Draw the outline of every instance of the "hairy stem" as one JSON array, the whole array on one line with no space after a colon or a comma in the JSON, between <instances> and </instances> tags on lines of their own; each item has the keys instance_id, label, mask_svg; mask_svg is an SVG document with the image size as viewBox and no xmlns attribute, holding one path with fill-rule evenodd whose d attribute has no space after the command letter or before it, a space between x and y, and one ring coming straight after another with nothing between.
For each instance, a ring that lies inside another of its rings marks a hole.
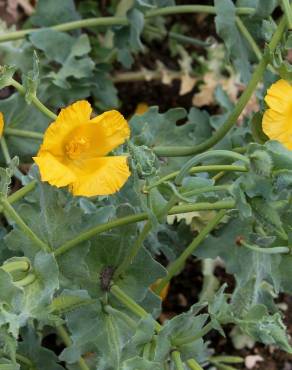
<instances>
[{"instance_id":1,"label":"hairy stem","mask_svg":"<svg viewBox=\"0 0 292 370\"><path fill-rule=\"evenodd\" d=\"M21 199L34 189L36 188L37 182L38 181L34 180L32 181L15 192L9 196L8 195L7 201L11 204L16 202Z\"/></svg>"},{"instance_id":2,"label":"hairy stem","mask_svg":"<svg viewBox=\"0 0 292 370\"><path fill-rule=\"evenodd\" d=\"M58 31L67 32L76 29L89 27L110 26L127 25L130 23L126 17L100 17L96 18L92 18L84 19L76 21L68 22L47 28ZM145 17L148 18L165 15L177 14L186 13L199 13L216 14L215 8L213 6L197 5L181 5L179 6L174 6L166 7L149 11L146 13ZM40 30L36 28L34 29L30 29L22 30L18 31L10 32L0 35L0 42L4 42L21 39L32 33ZM249 8L237 8L235 12L239 15L250 15L255 12L254 8Z\"/></svg>"},{"instance_id":3,"label":"hairy stem","mask_svg":"<svg viewBox=\"0 0 292 370\"><path fill-rule=\"evenodd\" d=\"M30 267L30 263L26 260L16 260L18 261L14 261L8 262L6 263L1 266L1 269L9 273L15 272L16 271L20 271L25 272L29 271Z\"/></svg>"},{"instance_id":4,"label":"hairy stem","mask_svg":"<svg viewBox=\"0 0 292 370\"><path fill-rule=\"evenodd\" d=\"M244 24L240 17L236 17L236 24L238 28L250 46L258 60L259 62L262 58L262 53L260 49L250 33Z\"/></svg>"},{"instance_id":5,"label":"hairy stem","mask_svg":"<svg viewBox=\"0 0 292 370\"><path fill-rule=\"evenodd\" d=\"M171 356L174 362L176 369L177 370L184 370L185 368L181 358L180 352L176 350L171 353Z\"/></svg>"},{"instance_id":6,"label":"hairy stem","mask_svg":"<svg viewBox=\"0 0 292 370\"><path fill-rule=\"evenodd\" d=\"M203 370L203 368L199 365L195 359L190 359L186 361L187 365L189 366L191 370Z\"/></svg>"},{"instance_id":7,"label":"hairy stem","mask_svg":"<svg viewBox=\"0 0 292 370\"><path fill-rule=\"evenodd\" d=\"M151 220L147 220L147 221L143 228L141 233L139 233L139 234L129 253L121 264L117 269L115 273L115 277L117 277L123 273L130 265L139 251L142 246L145 239L146 239L152 228L152 224ZM169 210L174 206L177 200L176 196L172 196L171 198L165 206L159 213L157 217L160 221L164 216L168 214Z\"/></svg>"},{"instance_id":8,"label":"hairy stem","mask_svg":"<svg viewBox=\"0 0 292 370\"><path fill-rule=\"evenodd\" d=\"M20 129L6 128L4 132L4 134L8 136L12 136L28 138L32 139L41 140L43 139L43 133L36 132L25 130Z\"/></svg>"},{"instance_id":9,"label":"hairy stem","mask_svg":"<svg viewBox=\"0 0 292 370\"><path fill-rule=\"evenodd\" d=\"M205 227L192 242L184 251L175 261L171 263L167 270L168 270L167 274L159 283L155 289L155 293L159 295L164 288L172 278L174 276L178 273L183 266L188 257L192 255L195 250L207 236L218 224L226 214L226 210L221 210Z\"/></svg>"},{"instance_id":10,"label":"hairy stem","mask_svg":"<svg viewBox=\"0 0 292 370\"><path fill-rule=\"evenodd\" d=\"M249 170L244 166L232 165L206 165L204 166L195 166L190 168L188 172L190 174L200 173L204 172L223 171L246 172ZM145 187L146 192L147 191L167 181L174 179L178 175L180 171L175 171L161 178L157 181L155 183L148 185L150 186Z\"/></svg>"},{"instance_id":11,"label":"hairy stem","mask_svg":"<svg viewBox=\"0 0 292 370\"><path fill-rule=\"evenodd\" d=\"M116 285L113 285L110 290L110 291L115 298L126 306L131 312L135 314L139 317L144 318L146 317L150 314L146 311L139 305L130 297ZM156 320L155 322L155 327L158 332L161 328L161 326Z\"/></svg>"},{"instance_id":12,"label":"hairy stem","mask_svg":"<svg viewBox=\"0 0 292 370\"><path fill-rule=\"evenodd\" d=\"M47 252L51 251L50 247L40 239L38 237L26 224L19 215L14 209L8 201L7 199L3 198L0 200L0 204L1 204L5 214L16 223L23 233L37 246L41 249Z\"/></svg>"},{"instance_id":13,"label":"hairy stem","mask_svg":"<svg viewBox=\"0 0 292 370\"><path fill-rule=\"evenodd\" d=\"M39 110L50 118L54 120L57 118L57 115L47 108L36 96L32 96L32 102ZM25 95L26 91L24 87L15 80L13 79L11 79L11 85L17 89L20 94Z\"/></svg>"},{"instance_id":14,"label":"hairy stem","mask_svg":"<svg viewBox=\"0 0 292 370\"><path fill-rule=\"evenodd\" d=\"M240 244L241 245L247 248L252 251L267 254L285 254L290 253L290 248L288 247L283 246L275 247L258 247L260 246L250 244L244 241L241 241Z\"/></svg>"},{"instance_id":15,"label":"hairy stem","mask_svg":"<svg viewBox=\"0 0 292 370\"><path fill-rule=\"evenodd\" d=\"M94 236L113 228L118 227L132 223L139 222L147 219L149 215L145 212L127 216L111 221L104 224L97 225L97 226L79 235L75 238L66 242L57 249L54 254L57 256L61 255L73 248L82 242L86 241ZM223 209L230 209L234 208L235 204L234 200L228 200L226 201L219 201L215 203L211 203L205 202L193 204L185 204L176 206L171 208L168 214L176 214L197 211Z\"/></svg>"}]
</instances>

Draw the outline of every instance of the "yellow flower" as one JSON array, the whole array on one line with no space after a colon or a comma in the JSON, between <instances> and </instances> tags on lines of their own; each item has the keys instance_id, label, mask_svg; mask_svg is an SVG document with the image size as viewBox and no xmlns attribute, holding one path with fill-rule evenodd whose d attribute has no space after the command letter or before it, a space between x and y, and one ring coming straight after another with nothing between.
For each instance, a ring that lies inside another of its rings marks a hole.
<instances>
[{"instance_id":1,"label":"yellow flower","mask_svg":"<svg viewBox=\"0 0 292 370\"><path fill-rule=\"evenodd\" d=\"M262 125L264 133L272 140L276 140L280 142L286 147L292 151L292 87L287 81L280 79L269 88L265 97L265 101L269 108L264 114L263 119Z\"/></svg>"},{"instance_id":2,"label":"yellow flower","mask_svg":"<svg viewBox=\"0 0 292 370\"><path fill-rule=\"evenodd\" d=\"M68 186L73 195L87 196L106 195L116 193L124 184L130 175L129 168L127 164L127 156L105 156L128 139L130 135L130 130L127 122L119 112L112 110L90 119L92 111L90 104L86 101L78 101L64 109L62 109L55 122L53 122L45 132L43 143L37 155L34 160L39 167L42 181L46 181L53 185L60 187Z\"/></svg>"},{"instance_id":3,"label":"yellow flower","mask_svg":"<svg viewBox=\"0 0 292 370\"><path fill-rule=\"evenodd\" d=\"M4 127L4 118L2 112L0 112L0 138L1 138L3 133Z\"/></svg>"}]
</instances>

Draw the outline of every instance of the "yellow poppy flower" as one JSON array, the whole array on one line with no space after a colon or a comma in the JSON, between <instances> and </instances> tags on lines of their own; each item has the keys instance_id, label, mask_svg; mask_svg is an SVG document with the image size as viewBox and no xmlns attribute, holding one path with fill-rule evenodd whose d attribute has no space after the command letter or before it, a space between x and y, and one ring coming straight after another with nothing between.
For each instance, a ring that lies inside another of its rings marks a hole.
<instances>
[{"instance_id":1,"label":"yellow poppy flower","mask_svg":"<svg viewBox=\"0 0 292 370\"><path fill-rule=\"evenodd\" d=\"M43 142L37 156L33 158L39 167L42 181L46 181L58 187L68 186L73 195L80 196L91 196L112 194L118 191L124 184L130 175L129 168L127 162L127 156L105 156L128 139L130 135L129 124L119 112L112 110L90 119L92 109L88 101L78 101L61 111L57 118L45 132Z\"/></svg>"},{"instance_id":2,"label":"yellow poppy flower","mask_svg":"<svg viewBox=\"0 0 292 370\"><path fill-rule=\"evenodd\" d=\"M270 139L279 141L286 147L292 151L292 87L287 81L280 79L269 88L265 97L265 101L269 107L264 114L262 123L262 127L264 132Z\"/></svg>"},{"instance_id":3,"label":"yellow poppy flower","mask_svg":"<svg viewBox=\"0 0 292 370\"><path fill-rule=\"evenodd\" d=\"M4 118L2 112L0 112L0 138L2 137L4 128Z\"/></svg>"}]
</instances>

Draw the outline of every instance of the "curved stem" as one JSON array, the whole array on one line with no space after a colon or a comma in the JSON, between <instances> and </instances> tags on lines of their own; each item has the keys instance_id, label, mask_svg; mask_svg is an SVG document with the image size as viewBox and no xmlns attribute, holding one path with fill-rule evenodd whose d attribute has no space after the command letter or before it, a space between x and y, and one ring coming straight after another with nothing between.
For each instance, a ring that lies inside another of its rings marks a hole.
<instances>
[{"instance_id":1,"label":"curved stem","mask_svg":"<svg viewBox=\"0 0 292 370\"><path fill-rule=\"evenodd\" d=\"M67 347L71 346L72 342L70 337L66 330L63 326L59 326L55 328L57 329L56 330L59 336L60 336L64 343ZM78 361L79 368L82 370L90 370L85 361L81 356Z\"/></svg>"},{"instance_id":2,"label":"curved stem","mask_svg":"<svg viewBox=\"0 0 292 370\"><path fill-rule=\"evenodd\" d=\"M257 245L253 245L248 243L243 240L244 241L240 241L240 245L241 245L253 251L266 254L286 254L290 252L290 248L288 247L269 247L271 248L258 247Z\"/></svg>"},{"instance_id":3,"label":"curved stem","mask_svg":"<svg viewBox=\"0 0 292 370\"><path fill-rule=\"evenodd\" d=\"M7 197L7 201L11 204L15 203L16 202L21 199L35 188L37 184L37 182L36 180L32 180L32 181L15 192L9 196Z\"/></svg>"},{"instance_id":4,"label":"curved stem","mask_svg":"<svg viewBox=\"0 0 292 370\"><path fill-rule=\"evenodd\" d=\"M240 160L246 163L247 164L249 164L249 159L241 154L234 152L226 150L211 150L213 151L208 151L200 154L195 157L190 159L182 168L177 175L175 179L175 184L180 185L182 181L185 176L193 166L206 159L213 158L214 156L217 160L218 157L224 157L230 158L236 160Z\"/></svg>"},{"instance_id":5,"label":"curved stem","mask_svg":"<svg viewBox=\"0 0 292 370\"><path fill-rule=\"evenodd\" d=\"M151 10L146 13L146 18L173 14L190 13L204 13L216 15L216 11L214 6L198 5L181 5L179 6L171 6L157 9ZM236 14L241 15L250 15L254 13L256 9L252 8L244 7L242 8L237 8L236 10Z\"/></svg>"},{"instance_id":6,"label":"curved stem","mask_svg":"<svg viewBox=\"0 0 292 370\"><path fill-rule=\"evenodd\" d=\"M229 131L234 125L256 88L258 83L262 78L270 59L270 52L273 52L281 39L286 23L285 17L283 17L280 22L274 35L269 45L268 44L269 53L265 53L258 65L255 69L251 78L244 91L240 97L234 109L225 122L210 138L200 144L193 146L182 146L178 147L174 146L172 147L164 146L153 148L154 152L159 156L186 156L202 152L212 147L220 141Z\"/></svg>"},{"instance_id":7,"label":"curved stem","mask_svg":"<svg viewBox=\"0 0 292 370\"><path fill-rule=\"evenodd\" d=\"M154 290L155 293L159 295L164 288L168 283L180 270L184 264L188 257L192 255L195 250L207 236L218 224L226 214L226 210L221 210L204 228L198 235L184 251L175 261L171 263L167 269L167 276L162 279Z\"/></svg>"},{"instance_id":8,"label":"curved stem","mask_svg":"<svg viewBox=\"0 0 292 370\"><path fill-rule=\"evenodd\" d=\"M232 165L206 165L204 166L199 166L191 167L188 172L189 174L202 173L200 172L223 171L246 172L249 170L244 166ZM161 178L157 181L155 183L148 185L150 186L145 187L146 192L147 191L155 187L156 187L165 182L173 179L178 175L180 171L175 171Z\"/></svg>"},{"instance_id":9,"label":"curved stem","mask_svg":"<svg viewBox=\"0 0 292 370\"><path fill-rule=\"evenodd\" d=\"M186 361L187 365L189 366L191 370L203 370L203 368L199 365L195 359L190 359Z\"/></svg>"},{"instance_id":10,"label":"curved stem","mask_svg":"<svg viewBox=\"0 0 292 370\"><path fill-rule=\"evenodd\" d=\"M30 263L26 260L17 260L19 261L14 261L8 262L2 265L1 268L3 270L9 273L13 272L18 271L26 272L30 270Z\"/></svg>"},{"instance_id":11,"label":"curved stem","mask_svg":"<svg viewBox=\"0 0 292 370\"><path fill-rule=\"evenodd\" d=\"M199 188L194 189L181 194L176 191L175 193L178 197L178 199L180 199L188 203L195 203L196 201L197 200L190 199L190 197L200 195L206 193L214 192L227 191L230 189L230 185L226 185L215 185L207 186Z\"/></svg>"},{"instance_id":12,"label":"curved stem","mask_svg":"<svg viewBox=\"0 0 292 370\"><path fill-rule=\"evenodd\" d=\"M174 362L176 369L177 370L185 370L184 365L181 359L181 356L179 351L176 350L171 353L171 356Z\"/></svg>"},{"instance_id":13,"label":"curved stem","mask_svg":"<svg viewBox=\"0 0 292 370\"><path fill-rule=\"evenodd\" d=\"M6 215L12 219L18 226L25 235L37 246L41 249L47 252L51 251L50 247L44 242L40 239L38 237L26 224L10 204L7 199L3 198L0 201L0 202Z\"/></svg>"},{"instance_id":14,"label":"curved stem","mask_svg":"<svg viewBox=\"0 0 292 370\"><path fill-rule=\"evenodd\" d=\"M127 25L130 23L126 17L98 17L96 18L91 18L75 21L69 22L46 28L64 32L71 31L71 30L88 27L109 26ZM146 13L145 17L148 18L165 15L177 14L184 13L199 13L216 14L214 6L196 5L181 5L179 6L174 6L157 9L149 11ZM22 30L18 31L10 32L0 35L0 42L4 42L21 39L25 37L29 34L40 30L36 28L34 29L30 29ZM235 12L239 15L250 15L255 12L255 8L237 8Z\"/></svg>"},{"instance_id":15,"label":"curved stem","mask_svg":"<svg viewBox=\"0 0 292 370\"><path fill-rule=\"evenodd\" d=\"M29 370L36 370L36 368L33 362L28 358L18 353L16 353L16 360L22 363L27 366L28 366Z\"/></svg>"},{"instance_id":16,"label":"curved stem","mask_svg":"<svg viewBox=\"0 0 292 370\"><path fill-rule=\"evenodd\" d=\"M79 244L91 238L96 235L113 228L118 227L132 223L139 222L147 219L149 215L145 212L127 216L111 221L104 224L97 225L97 226L79 235L75 238L68 241L58 248L54 253L56 257L65 253ZM229 200L225 201L221 201L213 203L204 202L200 203L192 204L185 204L177 206L171 208L168 214L175 214L191 212L195 211L223 209L230 209L234 208L235 204L234 200Z\"/></svg>"},{"instance_id":17,"label":"curved stem","mask_svg":"<svg viewBox=\"0 0 292 370\"><path fill-rule=\"evenodd\" d=\"M57 115L48 109L36 96L32 96L32 102L39 110L50 118L54 120L57 118ZM20 94L25 95L26 91L24 87L15 80L12 77L11 81L11 85L17 89Z\"/></svg>"},{"instance_id":18,"label":"curved stem","mask_svg":"<svg viewBox=\"0 0 292 370\"><path fill-rule=\"evenodd\" d=\"M36 278L35 274L31 273L29 273L26 277L20 280L16 281L15 281L12 283L18 287L24 287L31 284L32 283L36 280Z\"/></svg>"},{"instance_id":19,"label":"curved stem","mask_svg":"<svg viewBox=\"0 0 292 370\"><path fill-rule=\"evenodd\" d=\"M120 275L129 267L133 260L135 258L143 244L144 241L147 237L152 228L152 223L149 219L144 226L141 233L139 233L138 237L127 255L124 260L115 272L115 278L116 278ZM166 215L167 215L169 211L175 204L177 200L177 196L172 196L171 198L159 213L157 216L157 219L160 220Z\"/></svg>"},{"instance_id":20,"label":"curved stem","mask_svg":"<svg viewBox=\"0 0 292 370\"><path fill-rule=\"evenodd\" d=\"M110 290L110 291L115 298L126 306L128 309L139 317L144 318L146 317L150 314L146 311L122 290L116 285L113 285ZM161 328L161 326L156 320L155 322L155 327L158 332Z\"/></svg>"},{"instance_id":21,"label":"curved stem","mask_svg":"<svg viewBox=\"0 0 292 370\"><path fill-rule=\"evenodd\" d=\"M26 130L9 128L9 127L5 129L4 134L4 135L22 137L29 138L38 140L42 140L43 138L43 133L35 132Z\"/></svg>"},{"instance_id":22,"label":"curved stem","mask_svg":"<svg viewBox=\"0 0 292 370\"><path fill-rule=\"evenodd\" d=\"M250 46L258 60L259 62L262 58L262 54L260 49L250 33L246 27L241 19L237 15L236 20L236 24L238 28Z\"/></svg>"}]
</instances>

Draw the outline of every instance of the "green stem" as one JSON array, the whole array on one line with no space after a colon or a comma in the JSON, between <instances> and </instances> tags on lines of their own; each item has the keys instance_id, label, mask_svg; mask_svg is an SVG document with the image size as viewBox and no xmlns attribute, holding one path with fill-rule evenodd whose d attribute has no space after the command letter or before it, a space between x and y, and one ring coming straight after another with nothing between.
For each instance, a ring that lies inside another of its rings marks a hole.
<instances>
[{"instance_id":1,"label":"green stem","mask_svg":"<svg viewBox=\"0 0 292 370\"><path fill-rule=\"evenodd\" d=\"M178 33L170 31L160 29L151 25L146 24L144 28L145 31L154 34L159 34L163 36L167 36L182 43L203 47L209 47L211 44L207 42L197 39Z\"/></svg>"},{"instance_id":2,"label":"green stem","mask_svg":"<svg viewBox=\"0 0 292 370\"><path fill-rule=\"evenodd\" d=\"M184 365L181 359L181 356L179 351L176 350L171 353L171 356L174 362L176 369L177 370L185 370Z\"/></svg>"},{"instance_id":3,"label":"green stem","mask_svg":"<svg viewBox=\"0 0 292 370\"><path fill-rule=\"evenodd\" d=\"M291 31L292 27L292 15L290 1L288 0L282 0L282 7L285 14L287 21L288 27Z\"/></svg>"},{"instance_id":4,"label":"green stem","mask_svg":"<svg viewBox=\"0 0 292 370\"><path fill-rule=\"evenodd\" d=\"M204 228L192 242L176 260L169 265L168 269L167 276L162 279L161 280L155 289L155 293L159 295L164 288L168 283L180 270L184 264L188 257L192 255L195 250L207 236L218 224L226 214L226 210L221 210Z\"/></svg>"},{"instance_id":5,"label":"green stem","mask_svg":"<svg viewBox=\"0 0 292 370\"><path fill-rule=\"evenodd\" d=\"M148 316L149 314L139 305L130 297L116 285L113 285L110 290L110 291L115 298L120 302L126 306L130 311L139 317L144 318ZM157 322L155 320L155 327L158 332L161 328L161 325Z\"/></svg>"},{"instance_id":6,"label":"green stem","mask_svg":"<svg viewBox=\"0 0 292 370\"><path fill-rule=\"evenodd\" d=\"M210 322L200 331L195 335L189 336L184 337L173 340L173 344L177 346L188 344L197 340L201 338L205 335L210 331L211 331L213 327L211 322Z\"/></svg>"},{"instance_id":7,"label":"green stem","mask_svg":"<svg viewBox=\"0 0 292 370\"><path fill-rule=\"evenodd\" d=\"M207 165L205 166L199 166L191 167L188 172L189 174L202 173L200 172L223 171L246 172L249 170L244 166L232 165ZM180 171L175 171L161 178L156 182L144 188L147 191L155 187L156 187L165 182L173 179L178 175Z\"/></svg>"},{"instance_id":8,"label":"green stem","mask_svg":"<svg viewBox=\"0 0 292 370\"><path fill-rule=\"evenodd\" d=\"M152 228L152 223L149 219L144 226L141 233L140 232L136 240L128 254L126 256L124 260L115 272L115 278L119 277L131 264L138 253L143 244L144 241L147 237ZM177 196L172 196L171 198L159 213L157 216L158 221L162 221L161 220L164 216L168 214L169 210L174 206L177 200Z\"/></svg>"},{"instance_id":9,"label":"green stem","mask_svg":"<svg viewBox=\"0 0 292 370\"><path fill-rule=\"evenodd\" d=\"M24 186L20 189L15 192L9 196L7 197L7 201L11 204L15 203L16 202L21 199L34 189L36 188L37 182L36 180L32 180L31 182ZM1 212L1 208L0 210Z\"/></svg>"},{"instance_id":10,"label":"green stem","mask_svg":"<svg viewBox=\"0 0 292 370\"><path fill-rule=\"evenodd\" d=\"M204 13L216 15L216 10L214 6L198 5L182 5L178 6L173 6L167 7L151 10L146 13L146 18L168 15L172 14L191 13ZM255 8L249 8L245 7L243 8L237 8L236 10L236 14L241 15L251 15L255 12Z\"/></svg>"},{"instance_id":11,"label":"green stem","mask_svg":"<svg viewBox=\"0 0 292 370\"><path fill-rule=\"evenodd\" d=\"M184 201L189 203L193 203L197 201L196 200L190 199L190 197L200 195L206 193L223 191L227 191L230 189L230 185L226 185L217 185L207 186L199 188L194 189L181 194L176 192L175 194L178 194L178 198Z\"/></svg>"},{"instance_id":12,"label":"green stem","mask_svg":"<svg viewBox=\"0 0 292 370\"><path fill-rule=\"evenodd\" d=\"M151 345L152 345L150 341L148 344L147 342L144 346L143 351L143 355L142 355L144 359L149 360L150 360L150 355Z\"/></svg>"},{"instance_id":13,"label":"green stem","mask_svg":"<svg viewBox=\"0 0 292 370\"><path fill-rule=\"evenodd\" d=\"M6 141L4 137L5 136L3 136L0 141L1 148L2 152L6 165L9 165L11 161L11 159L8 148Z\"/></svg>"},{"instance_id":14,"label":"green stem","mask_svg":"<svg viewBox=\"0 0 292 370\"><path fill-rule=\"evenodd\" d=\"M4 158L6 165L9 166L11 162L11 158L7 144L5 139L4 136L3 136L0 141L1 148ZM22 180L21 179L23 175L19 170L20 169L16 168L14 170L14 176L20 180Z\"/></svg>"},{"instance_id":15,"label":"green stem","mask_svg":"<svg viewBox=\"0 0 292 370\"><path fill-rule=\"evenodd\" d=\"M133 261L133 260L139 251L144 241L147 237L152 228L152 223L148 220L139 234L128 254L126 256L122 263L120 265L116 270L114 275L116 279L130 266Z\"/></svg>"},{"instance_id":16,"label":"green stem","mask_svg":"<svg viewBox=\"0 0 292 370\"><path fill-rule=\"evenodd\" d=\"M0 201L0 202L6 215L12 219L19 227L26 236L37 246L41 249L47 252L51 251L50 247L40 239L38 237L26 224L10 204L7 199L3 198Z\"/></svg>"},{"instance_id":17,"label":"green stem","mask_svg":"<svg viewBox=\"0 0 292 370\"><path fill-rule=\"evenodd\" d=\"M108 26L127 25L130 23L126 17L99 17L97 18L90 18L76 21L68 22L51 27L47 27L47 29L52 29L57 31L66 32L76 29L89 27ZM195 5L183 5L179 6L174 6L157 9L150 11L146 13L146 18L149 18L164 15L187 13L199 13L216 14L215 8L213 6ZM28 34L39 31L41 29L33 29L29 29L5 33L0 36L0 42L4 42L21 39L27 36ZM235 12L239 15L249 15L254 14L255 8L237 8Z\"/></svg>"},{"instance_id":18,"label":"green stem","mask_svg":"<svg viewBox=\"0 0 292 370\"><path fill-rule=\"evenodd\" d=\"M267 254L285 254L290 253L290 248L288 247L273 247L267 248L259 247L255 245L252 245L244 241L240 241L240 244L245 247L253 251L262 253Z\"/></svg>"},{"instance_id":19,"label":"green stem","mask_svg":"<svg viewBox=\"0 0 292 370\"><path fill-rule=\"evenodd\" d=\"M32 139L41 140L43 139L43 133L36 132L25 130L9 128L6 128L4 132L4 134L10 136L14 136L28 138Z\"/></svg>"},{"instance_id":20,"label":"green stem","mask_svg":"<svg viewBox=\"0 0 292 370\"><path fill-rule=\"evenodd\" d=\"M117 309L116 309L109 305L105 305L107 306L104 306L104 310L108 313L114 316L118 316L121 320L127 324L132 330L136 330L137 328L137 323L130 317L125 313Z\"/></svg>"},{"instance_id":21,"label":"green stem","mask_svg":"<svg viewBox=\"0 0 292 370\"><path fill-rule=\"evenodd\" d=\"M16 360L24 364L24 365L28 366L29 370L36 369L35 365L33 363L30 359L18 353L16 353Z\"/></svg>"},{"instance_id":22,"label":"green stem","mask_svg":"<svg viewBox=\"0 0 292 370\"><path fill-rule=\"evenodd\" d=\"M238 28L250 46L258 60L259 62L262 58L262 54L260 49L250 33L244 24L240 17L236 17L236 24Z\"/></svg>"},{"instance_id":23,"label":"green stem","mask_svg":"<svg viewBox=\"0 0 292 370\"><path fill-rule=\"evenodd\" d=\"M63 326L59 326L55 328L58 334L63 341L66 346L68 347L72 345L72 342L70 337L66 330ZM78 364L81 370L90 370L85 361L81 356L78 361Z\"/></svg>"},{"instance_id":24,"label":"green stem","mask_svg":"<svg viewBox=\"0 0 292 370\"><path fill-rule=\"evenodd\" d=\"M228 363L235 364L244 363L244 359L242 357L236 356L227 356L221 355L223 356L213 356L209 358L210 363L217 364L222 362L224 363Z\"/></svg>"},{"instance_id":25,"label":"green stem","mask_svg":"<svg viewBox=\"0 0 292 370\"><path fill-rule=\"evenodd\" d=\"M54 120L57 118L57 115L47 108L36 96L32 96L32 102L39 110L50 118ZM11 81L11 85L16 88L21 95L25 95L26 91L24 87L15 80L12 77Z\"/></svg>"},{"instance_id":26,"label":"green stem","mask_svg":"<svg viewBox=\"0 0 292 370\"><path fill-rule=\"evenodd\" d=\"M226 150L212 150L199 154L188 161L186 163L179 172L175 179L175 184L180 185L183 179L193 166L201 162L201 161L215 157L216 159L219 157L224 157L230 158L236 160L240 160L246 163L247 164L249 164L249 159L244 156L241 154L234 152Z\"/></svg>"},{"instance_id":27,"label":"green stem","mask_svg":"<svg viewBox=\"0 0 292 370\"><path fill-rule=\"evenodd\" d=\"M30 270L30 263L26 260L17 260L19 261L14 261L8 262L2 265L1 268L3 270L9 273L16 272L14 271L19 271L26 272Z\"/></svg>"},{"instance_id":28,"label":"green stem","mask_svg":"<svg viewBox=\"0 0 292 370\"><path fill-rule=\"evenodd\" d=\"M283 17L280 22L268 46L269 52L265 53L258 65L255 69L251 78L244 91L240 97L234 109L225 122L210 138L200 144L193 146L171 146L173 147L163 146L154 148L154 152L159 156L186 156L202 152L212 147L216 144L227 134L237 121L238 118L251 97L259 82L262 78L270 59L270 53L274 51L280 40L284 31L286 22L285 17Z\"/></svg>"},{"instance_id":29,"label":"green stem","mask_svg":"<svg viewBox=\"0 0 292 370\"><path fill-rule=\"evenodd\" d=\"M24 287L31 284L32 283L36 280L36 275L32 273L29 273L26 277L20 280L16 281L15 281L12 283L18 287Z\"/></svg>"},{"instance_id":30,"label":"green stem","mask_svg":"<svg viewBox=\"0 0 292 370\"><path fill-rule=\"evenodd\" d=\"M190 359L186 361L187 365L189 366L191 370L203 370L203 368L199 365L195 359Z\"/></svg>"},{"instance_id":31,"label":"green stem","mask_svg":"<svg viewBox=\"0 0 292 370\"><path fill-rule=\"evenodd\" d=\"M55 256L61 255L73 248L79 244L91 238L96 235L116 227L118 227L129 224L142 221L148 219L148 214L145 212L127 216L112 221L106 222L108 223L98 225L79 235L75 238L66 242L55 251ZM213 203L204 202L200 203L192 204L185 204L172 207L168 214L172 215L173 214L185 213L197 211L210 210L231 209L235 207L235 202L232 200L225 201L220 201Z\"/></svg>"}]
</instances>

